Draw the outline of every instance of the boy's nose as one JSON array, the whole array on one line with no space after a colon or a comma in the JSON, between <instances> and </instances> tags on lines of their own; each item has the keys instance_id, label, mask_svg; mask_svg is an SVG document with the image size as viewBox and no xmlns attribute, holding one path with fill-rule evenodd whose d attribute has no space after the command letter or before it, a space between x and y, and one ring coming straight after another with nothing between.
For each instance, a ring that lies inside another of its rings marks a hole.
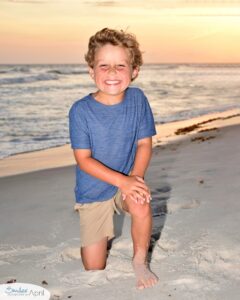
<instances>
[{"instance_id":1,"label":"boy's nose","mask_svg":"<svg viewBox=\"0 0 240 300\"><path fill-rule=\"evenodd\" d=\"M116 66L109 66L109 68L108 72L111 73L116 73L117 71Z\"/></svg>"}]
</instances>

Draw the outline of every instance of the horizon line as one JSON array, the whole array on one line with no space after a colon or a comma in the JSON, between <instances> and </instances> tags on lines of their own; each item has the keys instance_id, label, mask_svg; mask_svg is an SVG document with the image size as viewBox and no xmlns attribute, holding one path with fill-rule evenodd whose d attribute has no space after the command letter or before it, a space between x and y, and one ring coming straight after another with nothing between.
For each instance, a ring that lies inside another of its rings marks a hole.
<instances>
[{"instance_id":1,"label":"horizon line","mask_svg":"<svg viewBox=\"0 0 240 300\"><path fill-rule=\"evenodd\" d=\"M145 65L156 64L240 64L240 60L239 62L149 62L143 63L143 65L141 67ZM0 63L0 66L7 65L86 65L87 68L88 66L87 64L83 62L84 63L78 62L72 62L67 63Z\"/></svg>"}]
</instances>

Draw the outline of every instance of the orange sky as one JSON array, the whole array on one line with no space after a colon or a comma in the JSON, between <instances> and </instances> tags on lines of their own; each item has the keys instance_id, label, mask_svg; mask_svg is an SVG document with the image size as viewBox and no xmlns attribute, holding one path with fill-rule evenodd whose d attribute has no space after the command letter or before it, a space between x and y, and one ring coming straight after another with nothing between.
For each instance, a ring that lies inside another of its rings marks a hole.
<instances>
[{"instance_id":1,"label":"orange sky","mask_svg":"<svg viewBox=\"0 0 240 300\"><path fill-rule=\"evenodd\" d=\"M110 1L78 0L0 0L0 63L84 63L83 57L86 50L89 37L101 28L106 27L121 29L126 29L136 35L144 52L144 61L148 63L153 62L168 63L181 62L240 63L240 1L235 0L231 1L203 0L196 1L190 0L159 0L150 0L130 1L126 0Z\"/></svg>"}]
</instances>

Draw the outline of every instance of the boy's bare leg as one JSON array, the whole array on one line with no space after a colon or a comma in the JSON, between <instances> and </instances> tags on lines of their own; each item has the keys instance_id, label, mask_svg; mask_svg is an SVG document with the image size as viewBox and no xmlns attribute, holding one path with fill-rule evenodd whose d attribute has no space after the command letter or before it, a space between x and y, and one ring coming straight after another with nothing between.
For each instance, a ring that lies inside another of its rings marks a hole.
<instances>
[{"instance_id":1,"label":"boy's bare leg","mask_svg":"<svg viewBox=\"0 0 240 300\"><path fill-rule=\"evenodd\" d=\"M147 256L149 245L152 227L152 216L151 211L150 204L145 202L144 204L136 203L132 200L128 198L124 202L124 207L131 215L132 220L131 231L133 243L133 269L134 269L137 281L137 288L142 289L154 286L157 283L158 279L156 275L150 271L147 262Z\"/></svg>"},{"instance_id":2,"label":"boy's bare leg","mask_svg":"<svg viewBox=\"0 0 240 300\"><path fill-rule=\"evenodd\" d=\"M86 270L102 270L104 269L106 265L107 251L107 244L108 238L106 237L104 238L98 242L92 245L84 247L81 247L81 256L83 264Z\"/></svg>"}]
</instances>

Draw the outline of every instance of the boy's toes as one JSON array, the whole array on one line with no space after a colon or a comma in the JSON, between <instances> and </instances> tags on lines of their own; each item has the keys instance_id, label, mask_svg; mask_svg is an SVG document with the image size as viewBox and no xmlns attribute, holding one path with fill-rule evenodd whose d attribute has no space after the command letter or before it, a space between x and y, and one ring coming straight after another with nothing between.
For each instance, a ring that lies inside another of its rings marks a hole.
<instances>
[{"instance_id":1,"label":"boy's toes","mask_svg":"<svg viewBox=\"0 0 240 300\"><path fill-rule=\"evenodd\" d=\"M137 282L137 288L140 290L144 289L145 287L144 283L140 280Z\"/></svg>"},{"instance_id":2,"label":"boy's toes","mask_svg":"<svg viewBox=\"0 0 240 300\"><path fill-rule=\"evenodd\" d=\"M149 278L147 287L152 287L157 283L153 280L155 279L150 279Z\"/></svg>"},{"instance_id":3,"label":"boy's toes","mask_svg":"<svg viewBox=\"0 0 240 300\"><path fill-rule=\"evenodd\" d=\"M155 279L150 279L146 280L139 280L137 283L137 288L140 290L147 288L153 287L157 282L157 280Z\"/></svg>"}]
</instances>

